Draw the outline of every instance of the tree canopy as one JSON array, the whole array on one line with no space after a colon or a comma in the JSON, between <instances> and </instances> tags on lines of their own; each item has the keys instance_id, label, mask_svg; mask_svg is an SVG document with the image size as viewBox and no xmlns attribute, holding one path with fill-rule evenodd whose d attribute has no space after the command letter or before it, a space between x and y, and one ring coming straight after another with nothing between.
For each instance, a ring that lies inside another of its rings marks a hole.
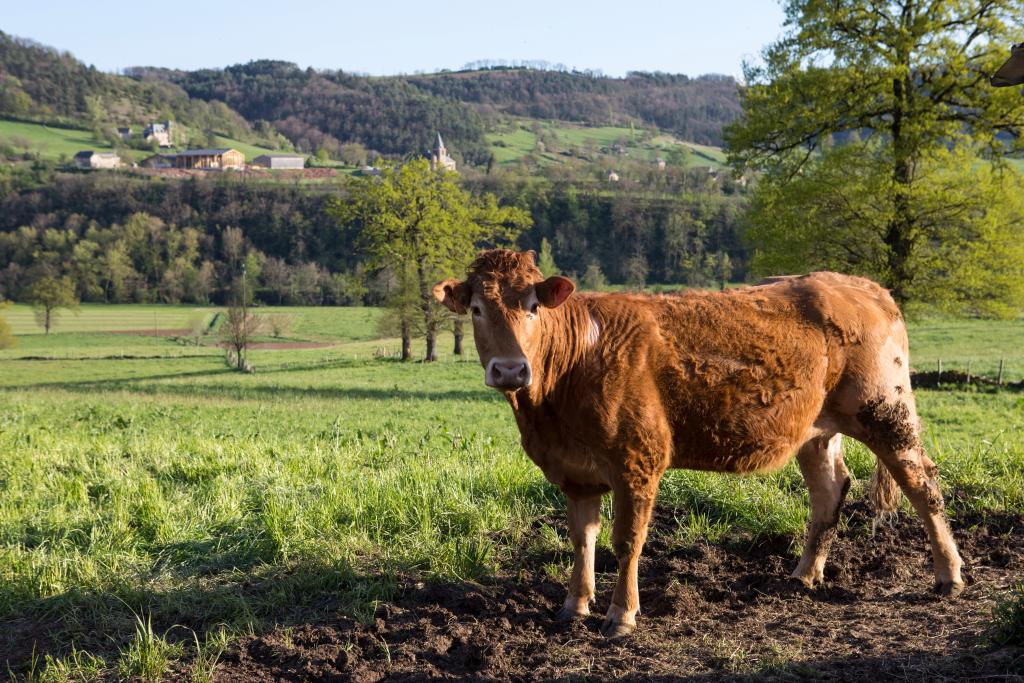
<instances>
[{"instance_id":1,"label":"tree canopy","mask_svg":"<svg viewBox=\"0 0 1024 683\"><path fill-rule=\"evenodd\" d=\"M751 240L758 252L754 267L765 272L781 267L803 270L828 266L861 273L880 279L900 302L925 301L957 309L976 308L979 292L991 292L1000 300L985 310L1009 312L1024 304L1024 290L996 286L1020 277L1020 266L996 253L1020 242L1022 216L1020 177L1004 167L1004 156L1024 149L1024 102L1018 93L991 89L986 78L1004 60L1003 48L1020 35L1024 4L1018 0L903 0L895 3L866 0L789 0L785 5L787 34L764 50L761 63L745 67L748 86L741 95L745 118L730 127L726 135L736 167L752 167L765 172L750 213Z\"/></svg>"},{"instance_id":2,"label":"tree canopy","mask_svg":"<svg viewBox=\"0 0 1024 683\"><path fill-rule=\"evenodd\" d=\"M432 288L437 281L460 272L480 248L513 242L522 230L530 226L530 215L518 208L499 205L495 196L490 194L474 196L460 186L453 174L432 171L426 160L419 159L396 167L384 168L380 176L369 176L353 185L349 202L336 202L332 211L343 225L358 227L361 246L370 267L392 271L396 284L390 304L398 313L403 339L407 343L417 313L427 342L426 360L436 360L436 333L445 315L433 299ZM403 343L403 357L409 353L408 344Z\"/></svg>"}]
</instances>

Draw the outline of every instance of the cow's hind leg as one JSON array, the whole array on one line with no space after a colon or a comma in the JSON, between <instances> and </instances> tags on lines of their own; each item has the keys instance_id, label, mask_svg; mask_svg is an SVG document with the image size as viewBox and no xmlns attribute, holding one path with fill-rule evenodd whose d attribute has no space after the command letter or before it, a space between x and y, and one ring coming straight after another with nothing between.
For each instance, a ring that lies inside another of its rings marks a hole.
<instances>
[{"instance_id":1,"label":"cow's hind leg","mask_svg":"<svg viewBox=\"0 0 1024 683\"><path fill-rule=\"evenodd\" d=\"M956 596L962 591L964 586L961 574L962 561L945 515L943 499L939 485L937 468L924 451L919 435L919 427L913 397L904 394L898 397L880 398L867 401L857 415L857 420L864 431L857 437L871 449L888 469L923 521L930 541L936 578L935 591L941 595Z\"/></svg>"},{"instance_id":2,"label":"cow's hind leg","mask_svg":"<svg viewBox=\"0 0 1024 683\"><path fill-rule=\"evenodd\" d=\"M568 497L567 512L570 538L574 549L574 562L566 599L563 607L557 615L557 619L565 621L590 614L589 606L595 595L595 577L594 573L596 541L600 526L600 496L578 498Z\"/></svg>"},{"instance_id":3,"label":"cow's hind leg","mask_svg":"<svg viewBox=\"0 0 1024 683\"><path fill-rule=\"evenodd\" d=\"M811 519L802 556L792 576L809 587L824 581L824 567L829 549L835 536L841 506L850 485L850 478L843 459L841 434L817 436L803 445L797 455L798 462L809 491L811 507Z\"/></svg>"}]
</instances>

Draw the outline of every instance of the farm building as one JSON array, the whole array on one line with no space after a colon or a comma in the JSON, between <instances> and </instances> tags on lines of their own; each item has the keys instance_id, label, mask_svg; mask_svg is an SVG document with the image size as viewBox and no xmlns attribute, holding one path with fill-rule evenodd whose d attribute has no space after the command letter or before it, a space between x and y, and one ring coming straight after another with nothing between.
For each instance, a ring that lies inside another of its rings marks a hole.
<instances>
[{"instance_id":1,"label":"farm building","mask_svg":"<svg viewBox=\"0 0 1024 683\"><path fill-rule=\"evenodd\" d=\"M143 138L147 141L155 140L161 148L172 147L171 132L172 122L168 121L165 123L152 123L145 128L143 132Z\"/></svg>"},{"instance_id":2,"label":"farm building","mask_svg":"<svg viewBox=\"0 0 1024 683\"><path fill-rule=\"evenodd\" d=\"M188 150L180 153L158 154L144 159L140 165L147 168L209 169L213 170L236 169L244 168L245 164L244 154L236 150L228 148L220 148L216 149L208 149Z\"/></svg>"},{"instance_id":3,"label":"farm building","mask_svg":"<svg viewBox=\"0 0 1024 683\"><path fill-rule=\"evenodd\" d=\"M257 156L253 160L253 165L269 169L303 169L305 165L305 159L302 155L294 154L265 154Z\"/></svg>"},{"instance_id":4,"label":"farm building","mask_svg":"<svg viewBox=\"0 0 1024 683\"><path fill-rule=\"evenodd\" d=\"M85 169L100 169L117 168L121 166L121 162L120 158L116 153L110 152L97 152L90 150L85 150L77 153L74 158L74 162L77 167Z\"/></svg>"},{"instance_id":5,"label":"farm building","mask_svg":"<svg viewBox=\"0 0 1024 683\"><path fill-rule=\"evenodd\" d=\"M132 136L132 131L131 127L118 127L117 130L118 136L123 140L130 140Z\"/></svg>"}]
</instances>

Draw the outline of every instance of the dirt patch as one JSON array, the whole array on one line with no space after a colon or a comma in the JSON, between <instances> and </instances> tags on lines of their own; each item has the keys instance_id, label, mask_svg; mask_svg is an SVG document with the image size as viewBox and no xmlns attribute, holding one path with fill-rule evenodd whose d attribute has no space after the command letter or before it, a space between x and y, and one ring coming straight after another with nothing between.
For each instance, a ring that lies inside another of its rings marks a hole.
<instances>
[{"instance_id":1,"label":"dirt patch","mask_svg":"<svg viewBox=\"0 0 1024 683\"><path fill-rule=\"evenodd\" d=\"M546 576L543 567L552 557L522 556L522 565L483 585L466 583L425 585L409 580L394 603L379 606L372 623L361 623L341 615L314 623L301 623L241 641L221 657L219 681L413 681L439 678L465 680L612 679L658 680L744 678L849 680L895 676L902 679L929 680L1000 677L1004 680L1024 680L1024 651L1015 648L991 652L975 647L977 636L991 610L993 593L1004 589L1024 571L1024 515L963 516L953 521L969 587L957 601L937 599L928 593L933 581L924 530L916 518L901 515L894 525L883 525L873 533L868 507L860 501L845 507L842 527L826 568L826 587L810 590L785 578L795 565L790 538L740 539L725 545L672 542L673 515L659 509L640 567L642 613L637 634L623 642L607 642L597 632L614 580L615 560L608 551L598 551L599 601L592 617L563 626L552 619L564 596L564 587Z\"/></svg>"}]
</instances>

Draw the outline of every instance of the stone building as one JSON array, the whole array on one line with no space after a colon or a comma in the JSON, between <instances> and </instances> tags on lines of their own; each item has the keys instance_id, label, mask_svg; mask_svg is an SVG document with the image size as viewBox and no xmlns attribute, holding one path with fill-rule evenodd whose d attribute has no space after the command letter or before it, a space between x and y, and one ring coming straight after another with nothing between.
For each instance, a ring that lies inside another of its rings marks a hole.
<instances>
[{"instance_id":1,"label":"stone building","mask_svg":"<svg viewBox=\"0 0 1024 683\"><path fill-rule=\"evenodd\" d=\"M430 158L430 166L432 170L440 170L456 172L456 161L449 155L439 132L437 135L437 143L436 147L432 152Z\"/></svg>"},{"instance_id":2,"label":"stone building","mask_svg":"<svg viewBox=\"0 0 1024 683\"><path fill-rule=\"evenodd\" d=\"M172 141L171 136L172 124L171 120L164 123L151 123L143 130L143 138L147 141L155 140L160 148L172 147Z\"/></svg>"},{"instance_id":3,"label":"stone building","mask_svg":"<svg viewBox=\"0 0 1024 683\"><path fill-rule=\"evenodd\" d=\"M74 163L78 168L89 169L104 169L117 168L122 165L118 154L111 152L97 152L90 150L85 150L77 153L74 158Z\"/></svg>"}]
</instances>

